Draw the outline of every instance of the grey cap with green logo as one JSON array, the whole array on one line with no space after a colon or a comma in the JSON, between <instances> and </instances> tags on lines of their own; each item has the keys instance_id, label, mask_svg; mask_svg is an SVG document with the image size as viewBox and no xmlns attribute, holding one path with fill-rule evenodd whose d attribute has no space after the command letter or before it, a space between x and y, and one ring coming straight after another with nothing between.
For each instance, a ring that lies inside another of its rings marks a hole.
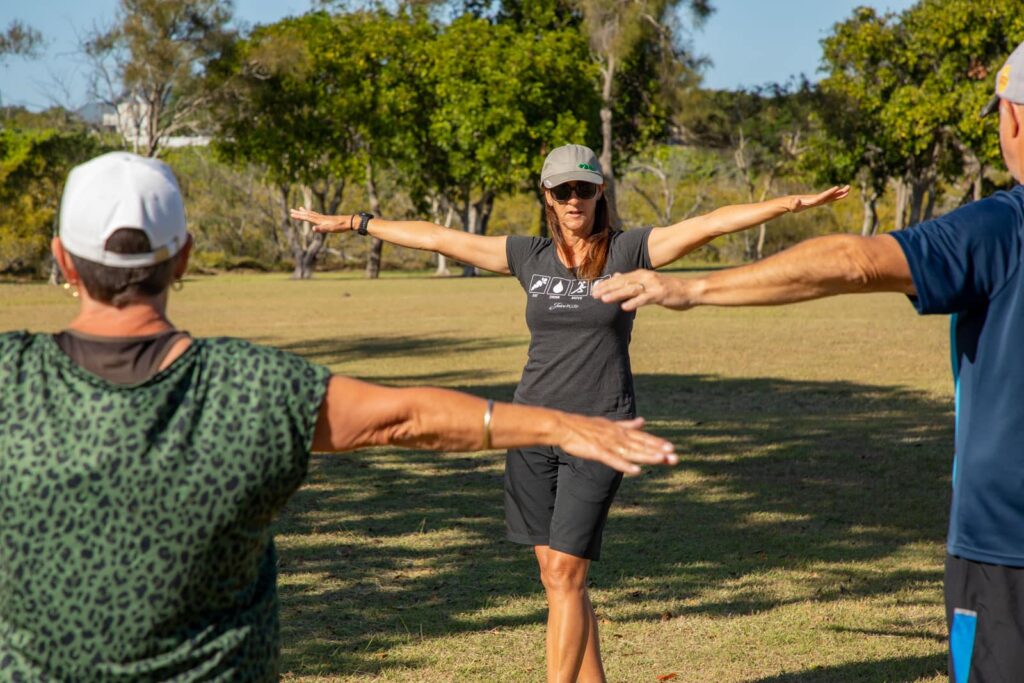
<instances>
[{"instance_id":1,"label":"grey cap with green logo","mask_svg":"<svg viewBox=\"0 0 1024 683\"><path fill-rule=\"evenodd\" d=\"M573 144L569 144L557 148L551 151L546 158L541 173L541 182L544 188L551 188L566 182L575 181L582 181L597 184L603 184L604 180L599 162L593 150L585 146Z\"/></svg>"},{"instance_id":2,"label":"grey cap with green logo","mask_svg":"<svg viewBox=\"0 0 1024 683\"><path fill-rule=\"evenodd\" d=\"M1017 104L1024 104L1024 42L1014 50L998 73L996 79L994 96L981 111L982 118L998 110L999 100L1004 99Z\"/></svg>"}]
</instances>

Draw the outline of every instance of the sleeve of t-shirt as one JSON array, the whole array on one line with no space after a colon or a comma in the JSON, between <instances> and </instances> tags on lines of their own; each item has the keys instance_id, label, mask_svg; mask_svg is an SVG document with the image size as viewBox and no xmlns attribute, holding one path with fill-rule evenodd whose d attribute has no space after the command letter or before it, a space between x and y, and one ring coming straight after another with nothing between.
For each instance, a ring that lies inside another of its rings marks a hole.
<instances>
[{"instance_id":1,"label":"sleeve of t-shirt","mask_svg":"<svg viewBox=\"0 0 1024 683\"><path fill-rule=\"evenodd\" d=\"M223 364L212 373L229 381L215 383L211 390L217 392L215 403L221 405L226 413L236 411L246 434L258 434L258 449L253 453L267 484L274 488L290 489L299 485L305 475L319 411L324 399L331 373L327 368L310 362L292 353L235 339L213 340L220 349L219 359Z\"/></svg>"},{"instance_id":2,"label":"sleeve of t-shirt","mask_svg":"<svg viewBox=\"0 0 1024 683\"><path fill-rule=\"evenodd\" d=\"M508 265L512 274L523 283L522 265L539 250L544 242L544 238L518 235L511 235L506 238L506 253Z\"/></svg>"},{"instance_id":3,"label":"sleeve of t-shirt","mask_svg":"<svg viewBox=\"0 0 1024 683\"><path fill-rule=\"evenodd\" d=\"M624 263L633 268L649 269L653 268L650 258L648 242L653 227L645 227L624 231L618 235L616 244L617 258L617 263Z\"/></svg>"},{"instance_id":4,"label":"sleeve of t-shirt","mask_svg":"<svg viewBox=\"0 0 1024 683\"><path fill-rule=\"evenodd\" d=\"M925 222L906 230L889 233L900 243L908 262L917 295L910 298L920 313L953 313L982 305L991 299L1016 274L1020 260L1022 222L1020 204L1008 193L998 193L987 198L965 206L940 218Z\"/></svg>"}]
</instances>

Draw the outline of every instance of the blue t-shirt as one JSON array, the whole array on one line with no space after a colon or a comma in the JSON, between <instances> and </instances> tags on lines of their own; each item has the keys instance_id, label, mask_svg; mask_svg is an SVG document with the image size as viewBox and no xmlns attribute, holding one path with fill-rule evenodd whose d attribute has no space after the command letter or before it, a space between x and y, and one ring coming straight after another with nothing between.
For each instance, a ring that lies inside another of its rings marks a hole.
<instances>
[{"instance_id":1,"label":"blue t-shirt","mask_svg":"<svg viewBox=\"0 0 1024 683\"><path fill-rule=\"evenodd\" d=\"M951 335L953 371L956 382L956 427L953 491L948 540L948 553L976 561L1024 568L1024 283L1021 270L1024 222L1024 186L1016 186L905 231L893 232L908 260L917 295L911 299L920 314L953 314Z\"/></svg>"}]
</instances>

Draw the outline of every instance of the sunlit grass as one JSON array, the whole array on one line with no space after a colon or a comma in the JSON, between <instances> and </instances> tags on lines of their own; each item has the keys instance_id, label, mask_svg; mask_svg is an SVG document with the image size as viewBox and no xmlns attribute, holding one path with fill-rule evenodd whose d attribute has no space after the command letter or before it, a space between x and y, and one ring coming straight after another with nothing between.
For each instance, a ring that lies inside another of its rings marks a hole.
<instances>
[{"instance_id":1,"label":"sunlit grass","mask_svg":"<svg viewBox=\"0 0 1024 683\"><path fill-rule=\"evenodd\" d=\"M872 294L780 308L699 310L683 314L644 309L638 316L632 347L640 408L656 432L672 438L685 458L677 469L648 473L623 485L605 537L604 557L592 570L592 596L600 618L606 667L612 681L651 681L675 671L682 682L944 681L945 655L941 587L952 431L947 320L917 317L903 297ZM501 453L451 455L378 449L358 454L314 458L309 483L294 497L278 527L285 681L542 681L545 604L529 551L503 541ZM172 298L171 313L177 324L197 335L234 335L286 348L347 374L395 385L436 384L508 400L522 369L528 340L522 292L512 278L444 279L408 275L368 282L351 275L328 275L300 283L278 274L191 278ZM0 285L0 329L57 330L73 316L76 304L63 291L43 285Z\"/></svg>"}]
</instances>

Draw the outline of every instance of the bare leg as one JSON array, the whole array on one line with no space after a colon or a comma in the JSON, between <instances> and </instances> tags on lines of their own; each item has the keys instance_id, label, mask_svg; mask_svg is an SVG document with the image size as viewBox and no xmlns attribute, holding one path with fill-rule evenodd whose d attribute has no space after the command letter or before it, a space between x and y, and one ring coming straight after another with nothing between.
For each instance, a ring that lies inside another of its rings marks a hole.
<instances>
[{"instance_id":1,"label":"bare leg","mask_svg":"<svg viewBox=\"0 0 1024 683\"><path fill-rule=\"evenodd\" d=\"M535 550L541 570L541 577L546 590L549 609L547 641L547 670L549 683L575 683L579 680L589 683L603 683L604 677L597 638L596 619L587 594L586 583L590 561L538 545Z\"/></svg>"},{"instance_id":2,"label":"bare leg","mask_svg":"<svg viewBox=\"0 0 1024 683\"><path fill-rule=\"evenodd\" d=\"M578 683L605 683L606 679L600 652L598 623L595 612L589 599L589 594L585 591L584 593L589 620L588 638L584 655L578 678Z\"/></svg>"}]
</instances>

